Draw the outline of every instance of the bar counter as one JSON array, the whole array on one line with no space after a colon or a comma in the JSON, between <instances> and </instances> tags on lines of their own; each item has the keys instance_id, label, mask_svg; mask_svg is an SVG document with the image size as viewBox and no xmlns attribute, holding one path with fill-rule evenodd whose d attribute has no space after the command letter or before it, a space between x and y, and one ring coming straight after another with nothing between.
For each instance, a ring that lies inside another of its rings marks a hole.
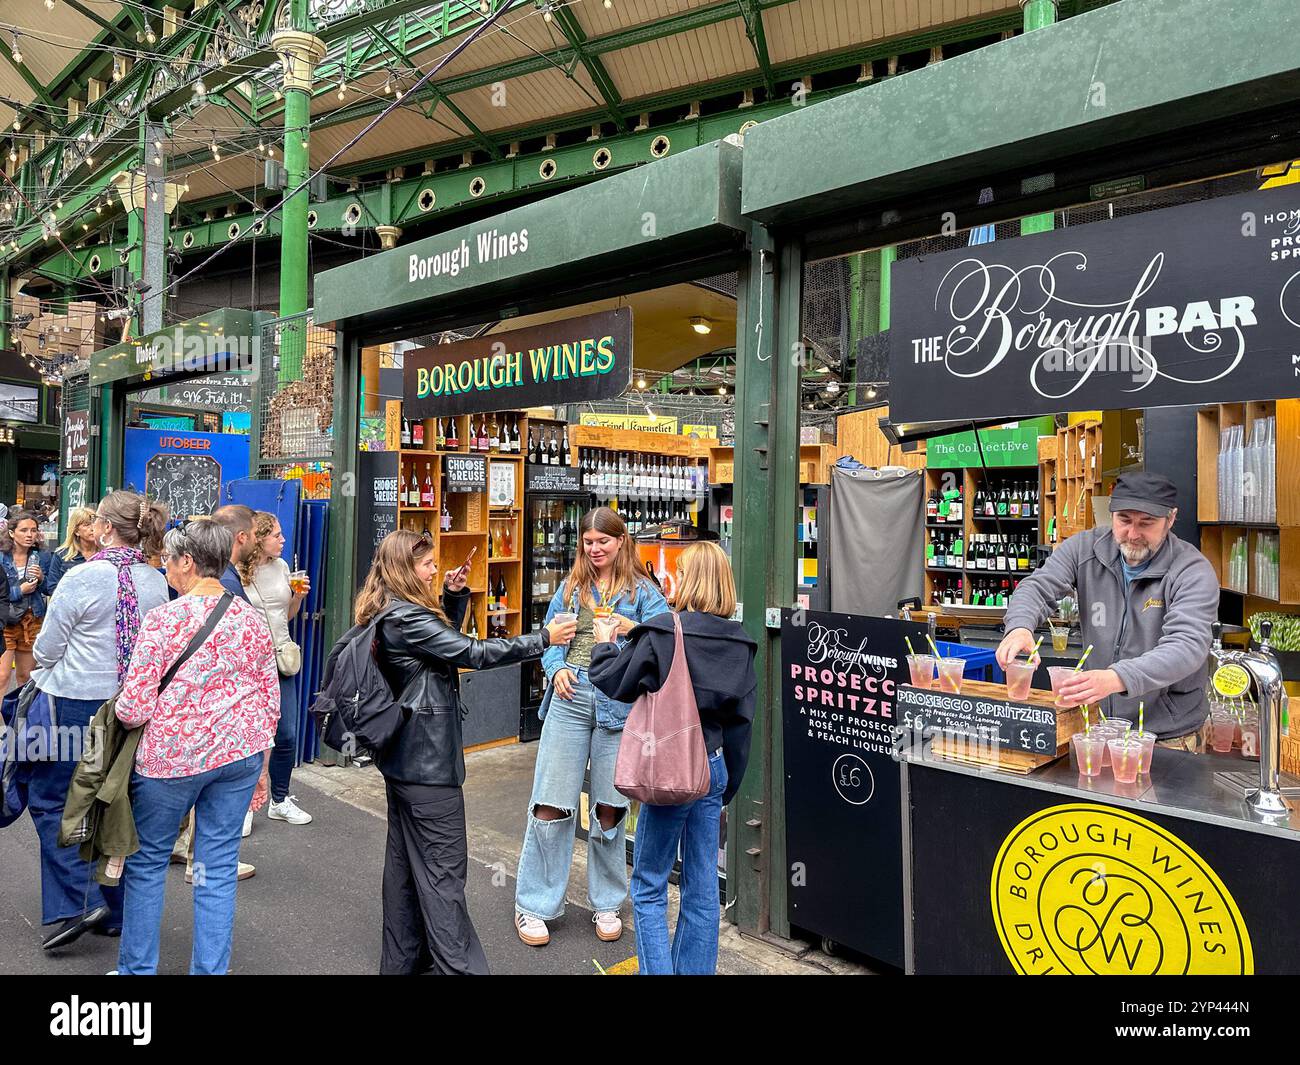
<instances>
[{"instance_id":1,"label":"bar counter","mask_svg":"<svg viewBox=\"0 0 1300 1065\"><path fill-rule=\"evenodd\" d=\"M908 973L1288 973L1300 970L1300 920L1294 888L1300 879L1300 801L1284 819L1267 820L1214 780L1216 770L1258 772L1258 762L1215 753L1196 754L1156 747L1150 775L1131 785L1116 784L1108 767L1096 778L1080 777L1066 756L1025 776L932 757L927 741L917 741L900 751L904 858L905 962Z\"/></svg>"}]
</instances>

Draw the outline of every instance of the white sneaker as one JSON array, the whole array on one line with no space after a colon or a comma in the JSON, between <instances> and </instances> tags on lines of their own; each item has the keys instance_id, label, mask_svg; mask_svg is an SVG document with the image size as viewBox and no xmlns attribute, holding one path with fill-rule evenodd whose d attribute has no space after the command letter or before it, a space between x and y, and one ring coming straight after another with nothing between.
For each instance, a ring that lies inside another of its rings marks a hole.
<instances>
[{"instance_id":1,"label":"white sneaker","mask_svg":"<svg viewBox=\"0 0 1300 1065\"><path fill-rule=\"evenodd\" d=\"M549 943L549 931L544 921L532 916L517 912L515 921L519 938L527 945L540 947Z\"/></svg>"},{"instance_id":2,"label":"white sneaker","mask_svg":"<svg viewBox=\"0 0 1300 1065\"><path fill-rule=\"evenodd\" d=\"M599 939L610 942L620 940L623 928L621 918L617 912L602 911L593 914L592 920L596 928L596 933Z\"/></svg>"},{"instance_id":3,"label":"white sneaker","mask_svg":"<svg viewBox=\"0 0 1300 1065\"><path fill-rule=\"evenodd\" d=\"M241 837L246 838L251 834L253 823L253 812L250 808L246 813L243 823Z\"/></svg>"},{"instance_id":4,"label":"white sneaker","mask_svg":"<svg viewBox=\"0 0 1300 1065\"><path fill-rule=\"evenodd\" d=\"M304 825L309 823L313 820L312 816L299 808L294 801L295 796L288 796L282 802L269 804L268 815L269 819L283 820L295 825Z\"/></svg>"}]
</instances>

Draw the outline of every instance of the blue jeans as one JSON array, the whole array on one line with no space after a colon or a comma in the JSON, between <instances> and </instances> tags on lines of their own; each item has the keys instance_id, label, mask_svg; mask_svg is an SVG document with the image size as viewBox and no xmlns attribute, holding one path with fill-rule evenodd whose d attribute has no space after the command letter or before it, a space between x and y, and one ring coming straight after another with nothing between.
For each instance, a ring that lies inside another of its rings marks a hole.
<instances>
[{"instance_id":1,"label":"blue jeans","mask_svg":"<svg viewBox=\"0 0 1300 1065\"><path fill-rule=\"evenodd\" d=\"M710 757L711 788L707 796L679 807L642 804L637 822L631 890L640 972L645 975L714 975L717 960L720 912L718 873L718 852L723 795L729 778L722 753ZM667 920L668 880L681 843L680 907L676 929L670 947Z\"/></svg>"},{"instance_id":2,"label":"blue jeans","mask_svg":"<svg viewBox=\"0 0 1300 1065\"><path fill-rule=\"evenodd\" d=\"M590 760L591 778L588 843L588 902L595 911L617 911L627 896L626 847L626 813L629 800L614 789L614 770L622 733L597 726L594 690L585 670L578 669L572 700L553 697L541 734L526 829L519 863L515 905L519 912L547 920L562 916L573 852L584 773ZM619 819L610 830L602 829L595 810L597 804L617 809ZM553 821L536 817L537 806L549 806L563 811L563 816Z\"/></svg>"},{"instance_id":3,"label":"blue jeans","mask_svg":"<svg viewBox=\"0 0 1300 1065\"><path fill-rule=\"evenodd\" d=\"M123 884L125 891L124 920L118 967L120 975L154 974L157 968L164 901L165 877L181 821L192 807L195 811L196 833L194 844L194 928L191 975L218 975L226 973L230 957L235 913L237 864L243 819L262 768L264 756L260 753L189 777L159 779L133 774L130 789L141 849L126 860Z\"/></svg>"},{"instance_id":4,"label":"blue jeans","mask_svg":"<svg viewBox=\"0 0 1300 1065\"><path fill-rule=\"evenodd\" d=\"M95 864L81 860L78 846L60 847L57 841L69 786L81 752L78 745L57 751L64 759L30 763L29 810L40 840L42 896L42 924L50 924L83 914L105 904L111 911L101 926L115 928L122 925L122 888L99 885L94 879ZM104 700L81 700L56 697L54 701L56 724L61 727L85 730Z\"/></svg>"},{"instance_id":5,"label":"blue jeans","mask_svg":"<svg viewBox=\"0 0 1300 1065\"><path fill-rule=\"evenodd\" d=\"M280 703L280 715L268 768L271 800L277 803L282 802L289 794L291 774L297 760L298 738L298 717L297 676L288 677L280 676L279 681Z\"/></svg>"}]
</instances>

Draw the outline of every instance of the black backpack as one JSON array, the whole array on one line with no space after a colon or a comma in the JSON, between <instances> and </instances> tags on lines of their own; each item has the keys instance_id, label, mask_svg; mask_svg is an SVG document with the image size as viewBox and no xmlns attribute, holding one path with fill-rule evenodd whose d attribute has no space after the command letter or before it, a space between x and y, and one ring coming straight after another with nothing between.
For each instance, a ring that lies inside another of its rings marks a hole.
<instances>
[{"instance_id":1,"label":"black backpack","mask_svg":"<svg viewBox=\"0 0 1300 1065\"><path fill-rule=\"evenodd\" d=\"M355 627L342 637L332 650L326 666L322 687L311 709L324 742L342 753L354 755L363 751L378 753L391 741L404 723L400 705L377 662L378 624L387 612L387 607L364 625Z\"/></svg>"}]
</instances>

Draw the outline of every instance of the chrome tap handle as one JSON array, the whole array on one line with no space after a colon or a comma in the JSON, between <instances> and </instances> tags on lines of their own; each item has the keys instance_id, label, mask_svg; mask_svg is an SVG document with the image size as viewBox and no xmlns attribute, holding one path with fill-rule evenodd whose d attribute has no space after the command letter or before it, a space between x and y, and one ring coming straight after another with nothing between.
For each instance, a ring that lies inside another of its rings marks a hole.
<instances>
[{"instance_id":1,"label":"chrome tap handle","mask_svg":"<svg viewBox=\"0 0 1300 1065\"><path fill-rule=\"evenodd\" d=\"M1273 626L1271 620L1263 619L1260 622L1260 631L1261 635L1260 648L1261 653L1269 653L1269 643Z\"/></svg>"},{"instance_id":2,"label":"chrome tap handle","mask_svg":"<svg viewBox=\"0 0 1300 1065\"><path fill-rule=\"evenodd\" d=\"M1216 651L1221 650L1222 646L1222 622L1216 621L1211 624L1212 638L1212 649Z\"/></svg>"}]
</instances>

